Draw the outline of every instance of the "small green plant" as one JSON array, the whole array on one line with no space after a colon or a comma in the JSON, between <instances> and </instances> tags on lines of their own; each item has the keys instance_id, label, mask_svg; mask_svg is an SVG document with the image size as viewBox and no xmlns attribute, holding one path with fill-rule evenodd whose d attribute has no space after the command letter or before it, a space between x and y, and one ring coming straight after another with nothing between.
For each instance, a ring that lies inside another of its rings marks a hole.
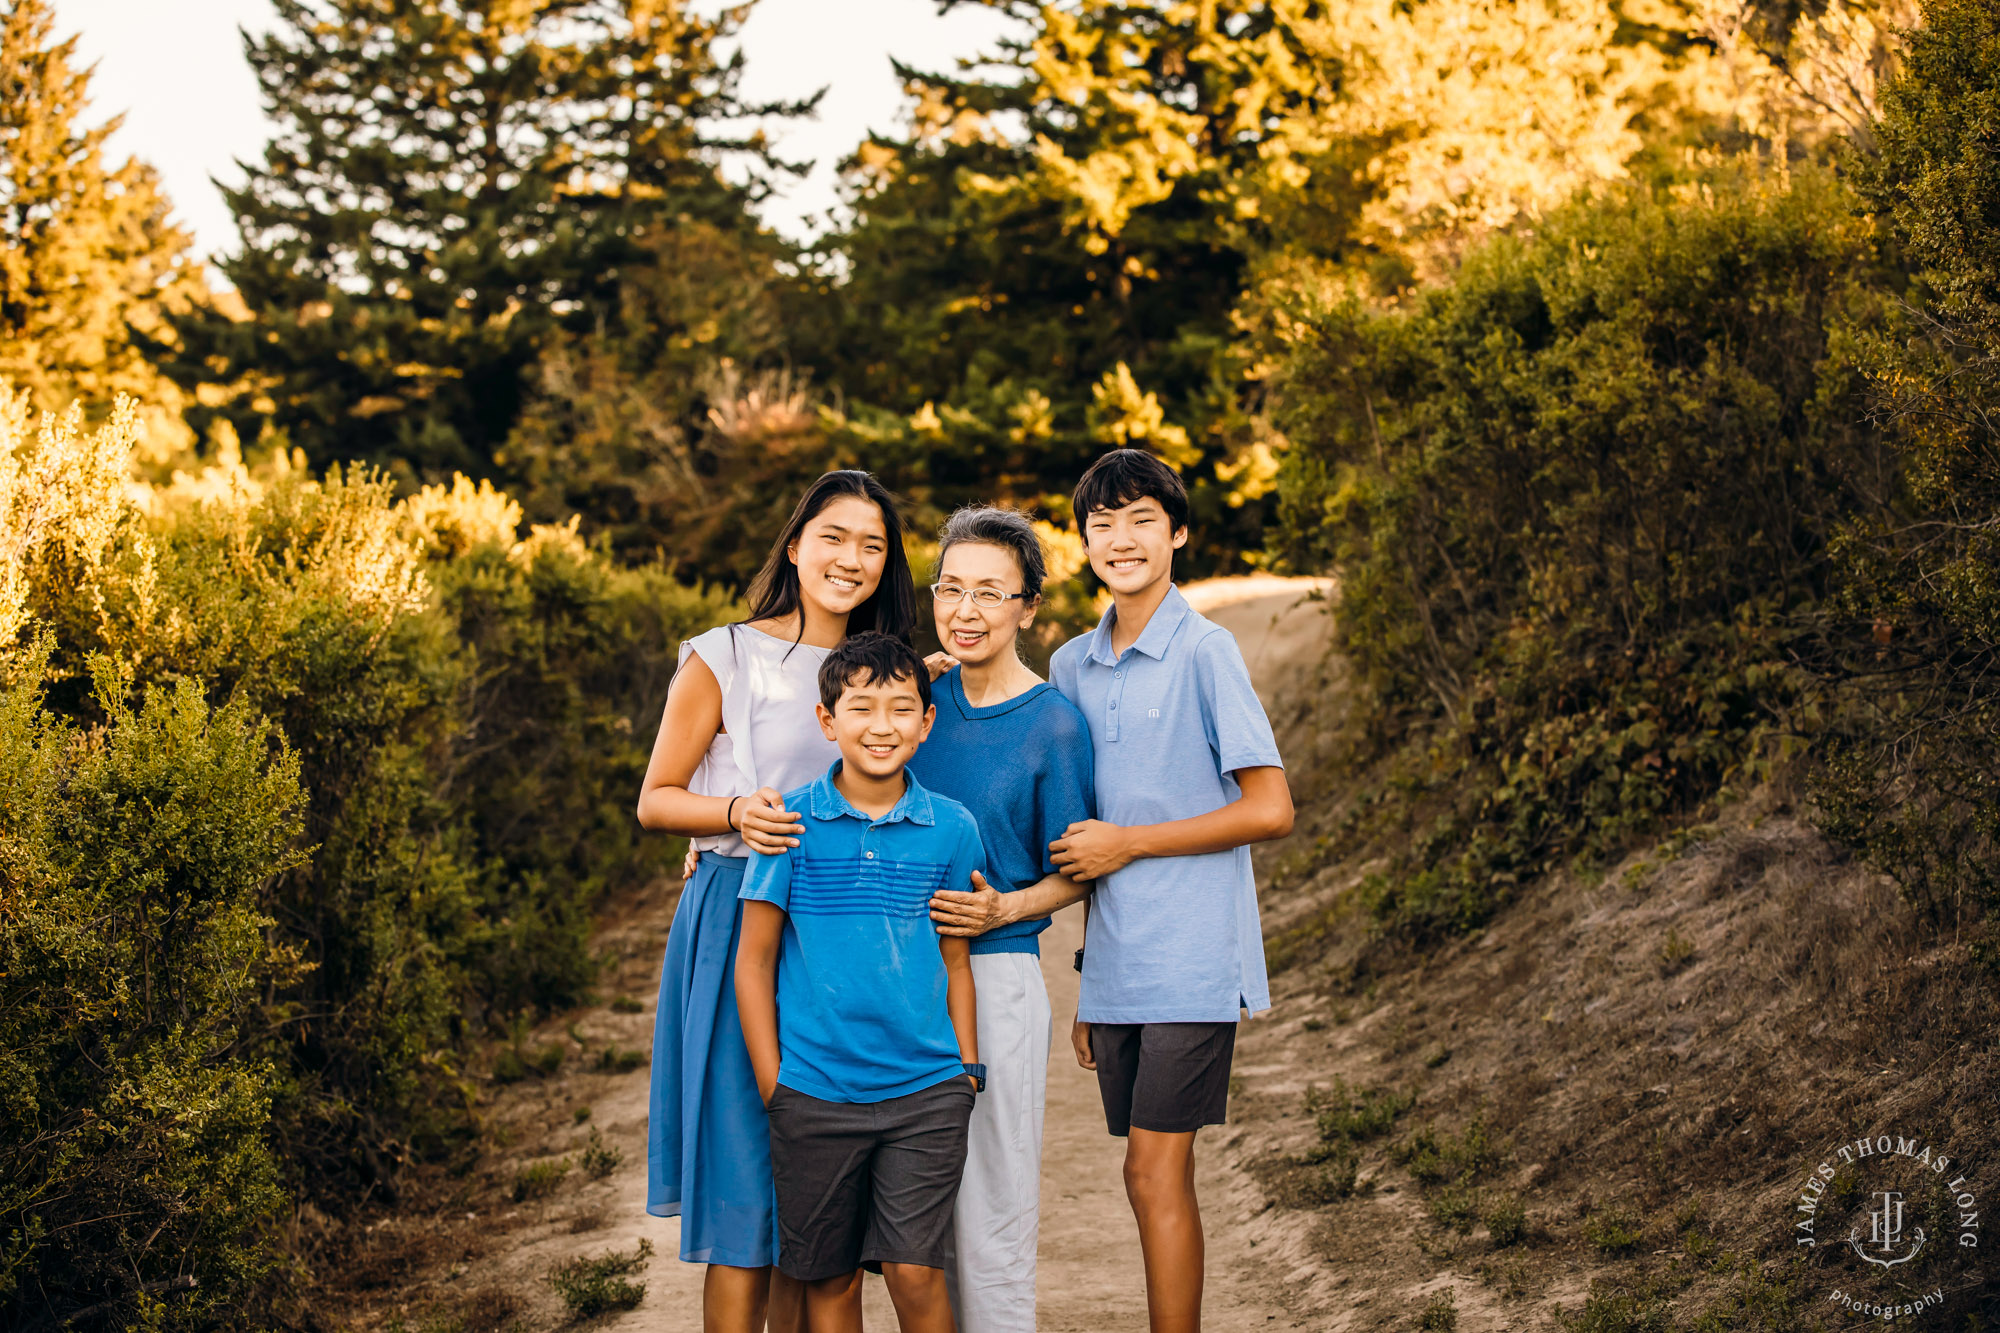
<instances>
[{"instance_id":1,"label":"small green plant","mask_svg":"<svg viewBox=\"0 0 2000 1333\"><path fill-rule=\"evenodd\" d=\"M590 1133L589 1140L581 1155L581 1166L592 1179L604 1179L613 1173L623 1162L623 1151L605 1143L600 1132L594 1127Z\"/></svg>"},{"instance_id":2,"label":"small green plant","mask_svg":"<svg viewBox=\"0 0 2000 1333\"><path fill-rule=\"evenodd\" d=\"M1297 1192L1301 1202L1313 1206L1329 1204L1352 1196L1358 1188L1358 1156L1350 1149L1343 1148L1330 1157L1313 1164L1313 1168L1298 1178Z\"/></svg>"},{"instance_id":3,"label":"small green plant","mask_svg":"<svg viewBox=\"0 0 2000 1333\"><path fill-rule=\"evenodd\" d=\"M1449 1060L1452 1054L1451 1049L1440 1042L1424 1055L1423 1063L1426 1068L1433 1069L1438 1068Z\"/></svg>"},{"instance_id":4,"label":"small green plant","mask_svg":"<svg viewBox=\"0 0 2000 1333\"><path fill-rule=\"evenodd\" d=\"M585 1105L574 1109L572 1113L574 1123L579 1125L588 1121L592 1115L592 1107Z\"/></svg>"},{"instance_id":5,"label":"small green plant","mask_svg":"<svg viewBox=\"0 0 2000 1333\"><path fill-rule=\"evenodd\" d=\"M1525 1208L1519 1196L1511 1193L1496 1195L1487 1202L1480 1219L1486 1227L1495 1247L1507 1247L1518 1243L1525 1238L1527 1230Z\"/></svg>"},{"instance_id":6,"label":"small green plant","mask_svg":"<svg viewBox=\"0 0 2000 1333\"><path fill-rule=\"evenodd\" d=\"M642 1051L621 1049L615 1043L605 1047L598 1057L596 1067L602 1072L627 1073L648 1063L646 1053Z\"/></svg>"},{"instance_id":7,"label":"small green plant","mask_svg":"<svg viewBox=\"0 0 2000 1333\"><path fill-rule=\"evenodd\" d=\"M1523 1259L1516 1257L1503 1262L1484 1262L1475 1270L1483 1282L1497 1288L1501 1295L1509 1299L1518 1299L1528 1293L1528 1265Z\"/></svg>"},{"instance_id":8,"label":"small green plant","mask_svg":"<svg viewBox=\"0 0 2000 1333\"><path fill-rule=\"evenodd\" d=\"M1852 1166L1841 1166L1829 1183L1828 1193L1839 1209L1849 1209L1859 1202L1862 1192L1861 1180L1858 1172Z\"/></svg>"},{"instance_id":9,"label":"small green plant","mask_svg":"<svg viewBox=\"0 0 2000 1333\"><path fill-rule=\"evenodd\" d=\"M1636 1291L1594 1283L1581 1310L1573 1314L1566 1311L1557 1313L1558 1323L1566 1333L1667 1333L1669 1322L1666 1302L1652 1290Z\"/></svg>"},{"instance_id":10,"label":"small green plant","mask_svg":"<svg viewBox=\"0 0 2000 1333\"><path fill-rule=\"evenodd\" d=\"M1419 1328L1429 1333L1454 1333L1457 1326L1457 1310L1454 1287L1446 1287L1433 1295L1420 1316Z\"/></svg>"},{"instance_id":11,"label":"small green plant","mask_svg":"<svg viewBox=\"0 0 2000 1333\"><path fill-rule=\"evenodd\" d=\"M1583 1230L1586 1240L1606 1256L1619 1257L1627 1255L1637 1248L1643 1233L1640 1222L1631 1214L1622 1210L1611 1210L1595 1214L1585 1220Z\"/></svg>"},{"instance_id":12,"label":"small green plant","mask_svg":"<svg viewBox=\"0 0 2000 1333\"><path fill-rule=\"evenodd\" d=\"M627 1253L613 1251L594 1258L577 1257L558 1265L545 1278L574 1318L585 1319L613 1311L633 1309L642 1302L646 1289L644 1282L629 1281L629 1275L644 1268L654 1251L650 1240L641 1239L634 1251Z\"/></svg>"},{"instance_id":13,"label":"small green plant","mask_svg":"<svg viewBox=\"0 0 2000 1333\"><path fill-rule=\"evenodd\" d=\"M568 1156L532 1164L517 1172L511 1195L514 1202L519 1203L546 1197L553 1193L573 1165Z\"/></svg>"},{"instance_id":14,"label":"small green plant","mask_svg":"<svg viewBox=\"0 0 2000 1333\"><path fill-rule=\"evenodd\" d=\"M1352 1093L1342 1081L1336 1080L1331 1090L1323 1093L1311 1088L1307 1095L1306 1111L1316 1114L1316 1127L1323 1142L1364 1143L1386 1133L1398 1118L1415 1104L1415 1093L1398 1093L1390 1089L1367 1088Z\"/></svg>"},{"instance_id":15,"label":"small green plant","mask_svg":"<svg viewBox=\"0 0 2000 1333\"><path fill-rule=\"evenodd\" d=\"M1499 1163L1504 1153L1503 1146L1491 1140L1481 1117L1475 1116L1457 1136L1427 1123L1391 1145L1389 1155L1421 1184L1436 1184L1450 1181L1473 1180Z\"/></svg>"},{"instance_id":16,"label":"small green plant","mask_svg":"<svg viewBox=\"0 0 2000 1333\"><path fill-rule=\"evenodd\" d=\"M1313 1016L1302 1021L1301 1028L1307 1032L1317 1032L1323 1030L1326 1025L1324 1020Z\"/></svg>"},{"instance_id":17,"label":"small green plant","mask_svg":"<svg viewBox=\"0 0 2000 1333\"><path fill-rule=\"evenodd\" d=\"M1677 928L1671 928L1659 949L1658 958L1662 971L1669 974L1679 971L1691 961L1695 953L1695 947L1692 941L1680 934Z\"/></svg>"},{"instance_id":18,"label":"small green plant","mask_svg":"<svg viewBox=\"0 0 2000 1333\"><path fill-rule=\"evenodd\" d=\"M509 1084L521 1081L533 1073L546 1078L556 1073L562 1064L567 1051L559 1044L548 1044L529 1049L517 1045L502 1050L495 1058L494 1077L500 1083Z\"/></svg>"},{"instance_id":19,"label":"small green plant","mask_svg":"<svg viewBox=\"0 0 2000 1333\"><path fill-rule=\"evenodd\" d=\"M1427 1201L1428 1209L1435 1222L1461 1234L1468 1234L1478 1213L1479 1201L1476 1191L1461 1179L1432 1194Z\"/></svg>"},{"instance_id":20,"label":"small green plant","mask_svg":"<svg viewBox=\"0 0 2000 1333\"><path fill-rule=\"evenodd\" d=\"M624 995L619 995L612 1000L610 1006L613 1011L622 1014L632 1014L642 1012L645 1006L637 999Z\"/></svg>"}]
</instances>

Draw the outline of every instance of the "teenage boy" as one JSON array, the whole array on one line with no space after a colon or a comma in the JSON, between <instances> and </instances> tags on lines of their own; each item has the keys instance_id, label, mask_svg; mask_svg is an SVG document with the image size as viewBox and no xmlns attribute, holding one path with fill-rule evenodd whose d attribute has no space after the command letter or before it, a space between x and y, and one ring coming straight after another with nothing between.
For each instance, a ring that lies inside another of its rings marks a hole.
<instances>
[{"instance_id":1,"label":"teenage boy","mask_svg":"<svg viewBox=\"0 0 2000 1333\"><path fill-rule=\"evenodd\" d=\"M953 1333L944 1272L952 1213L967 1152L967 1125L985 1070L978 1063L974 991L967 939L937 936L929 918L929 899L940 888L967 886L985 858L976 823L964 806L923 789L904 769L934 721L928 673L912 648L885 634L866 632L833 648L819 671L816 717L842 756L822 778L783 797L804 818L798 848L776 855L753 855L738 896L744 901L735 986L745 1043L768 1116L779 1235L777 1268L805 1286L806 1327L812 1333L860 1333L859 1268L882 1271L904 1333Z\"/></svg>"},{"instance_id":2,"label":"teenage boy","mask_svg":"<svg viewBox=\"0 0 2000 1333\"><path fill-rule=\"evenodd\" d=\"M1096 1071L1110 1133L1128 1137L1124 1174L1141 1239L1152 1333L1183 1333L1200 1328L1204 1244L1194 1185L1194 1141L1199 1127L1223 1122L1238 1014L1268 1009L1271 1003L1248 845L1290 833L1294 809L1272 731L1232 635L1194 611L1172 581L1173 552L1187 542L1188 496L1177 474L1147 452L1121 448L1101 456L1078 482L1072 505L1091 565L1114 599L1095 632L1066 643L1051 660L1051 682L1082 711L1092 734L1099 819L1075 823L1051 847L1053 862L1077 881L1094 881L1073 1043L1080 1066Z\"/></svg>"}]
</instances>

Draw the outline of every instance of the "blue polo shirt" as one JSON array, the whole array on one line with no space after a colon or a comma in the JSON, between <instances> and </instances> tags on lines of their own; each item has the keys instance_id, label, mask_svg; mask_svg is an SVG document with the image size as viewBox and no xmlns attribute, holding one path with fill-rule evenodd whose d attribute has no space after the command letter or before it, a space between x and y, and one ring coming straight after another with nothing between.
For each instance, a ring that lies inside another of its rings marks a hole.
<instances>
[{"instance_id":1,"label":"blue polo shirt","mask_svg":"<svg viewBox=\"0 0 2000 1333\"><path fill-rule=\"evenodd\" d=\"M1195 611L1173 586L1135 643L1119 655L1110 648L1117 609L1108 609L1095 631L1064 644L1051 660L1050 681L1079 708L1092 732L1098 818L1122 826L1167 823L1212 812L1240 797L1234 770L1282 764L1269 723L1232 634ZM1078 1016L1085 1021L1119 1023L1232 1021L1271 1006L1249 847L1205 855L1141 859L1098 881L1091 900Z\"/></svg>"},{"instance_id":2,"label":"blue polo shirt","mask_svg":"<svg viewBox=\"0 0 2000 1333\"><path fill-rule=\"evenodd\" d=\"M821 1100L868 1104L916 1092L964 1073L947 1003L947 977L928 905L933 892L946 886L970 888L970 874L985 862L974 818L962 805L928 791L905 771L905 795L878 821L857 810L834 786L839 760L820 779L784 795L785 806L804 818L799 847L778 855L751 854L738 898L773 903L787 912L776 976L781 1058L778 1083Z\"/></svg>"},{"instance_id":3,"label":"blue polo shirt","mask_svg":"<svg viewBox=\"0 0 2000 1333\"><path fill-rule=\"evenodd\" d=\"M908 766L931 790L963 803L978 821L989 862L983 873L992 888L1006 893L1030 886L1056 870L1047 847L1074 823L1095 817L1090 733L1079 711L1053 687L1040 683L1015 698L982 708L971 705L964 692L960 668L953 668L932 686L937 712L932 730ZM973 955L1008 952L1039 953L1037 936L1050 922L1045 918L1001 926L970 940Z\"/></svg>"}]
</instances>

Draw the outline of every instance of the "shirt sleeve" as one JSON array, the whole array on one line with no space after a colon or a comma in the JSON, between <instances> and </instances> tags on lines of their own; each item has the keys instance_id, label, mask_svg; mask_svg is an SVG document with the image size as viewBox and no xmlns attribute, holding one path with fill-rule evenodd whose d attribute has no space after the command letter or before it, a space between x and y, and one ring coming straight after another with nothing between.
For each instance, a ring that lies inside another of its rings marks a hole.
<instances>
[{"instance_id":1,"label":"shirt sleeve","mask_svg":"<svg viewBox=\"0 0 2000 1333\"><path fill-rule=\"evenodd\" d=\"M789 893L793 855L785 853L769 855L752 850L738 896L740 900L766 901L788 911Z\"/></svg>"},{"instance_id":2,"label":"shirt sleeve","mask_svg":"<svg viewBox=\"0 0 2000 1333\"><path fill-rule=\"evenodd\" d=\"M1195 655L1204 728L1209 745L1217 760L1219 772L1227 773L1251 767L1283 767L1269 720L1252 686L1248 670L1233 636L1224 630L1209 634L1198 646Z\"/></svg>"},{"instance_id":3,"label":"shirt sleeve","mask_svg":"<svg viewBox=\"0 0 2000 1333\"><path fill-rule=\"evenodd\" d=\"M978 870L982 875L989 874L985 849L975 820L967 813L960 821L960 832L946 876L945 888L966 893L972 890L971 874ZM996 889L1004 886L990 885Z\"/></svg>"},{"instance_id":4,"label":"shirt sleeve","mask_svg":"<svg viewBox=\"0 0 2000 1333\"><path fill-rule=\"evenodd\" d=\"M1049 746L1036 787L1036 827L1040 850L1041 873L1045 876L1057 870L1048 850L1050 843L1062 837L1071 824L1096 817L1094 782L1094 756L1088 727L1070 710L1062 709L1047 732Z\"/></svg>"},{"instance_id":5,"label":"shirt sleeve","mask_svg":"<svg viewBox=\"0 0 2000 1333\"><path fill-rule=\"evenodd\" d=\"M1076 703L1076 678L1075 653L1071 647L1075 640L1071 640L1056 651L1050 662L1049 681L1061 695L1072 703Z\"/></svg>"}]
</instances>

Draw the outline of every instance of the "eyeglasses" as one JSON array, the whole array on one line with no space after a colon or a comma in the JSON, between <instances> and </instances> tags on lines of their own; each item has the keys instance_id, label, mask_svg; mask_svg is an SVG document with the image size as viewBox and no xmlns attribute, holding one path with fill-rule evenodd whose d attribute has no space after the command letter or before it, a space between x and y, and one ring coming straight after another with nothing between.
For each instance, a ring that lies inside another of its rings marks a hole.
<instances>
[{"instance_id":1,"label":"eyeglasses","mask_svg":"<svg viewBox=\"0 0 2000 1333\"><path fill-rule=\"evenodd\" d=\"M929 586L933 596L937 602L945 604L959 604L969 597L976 606L989 610L999 607L1009 600L1026 599L1027 593L1006 594L991 588L963 588L955 584L939 583Z\"/></svg>"}]
</instances>

